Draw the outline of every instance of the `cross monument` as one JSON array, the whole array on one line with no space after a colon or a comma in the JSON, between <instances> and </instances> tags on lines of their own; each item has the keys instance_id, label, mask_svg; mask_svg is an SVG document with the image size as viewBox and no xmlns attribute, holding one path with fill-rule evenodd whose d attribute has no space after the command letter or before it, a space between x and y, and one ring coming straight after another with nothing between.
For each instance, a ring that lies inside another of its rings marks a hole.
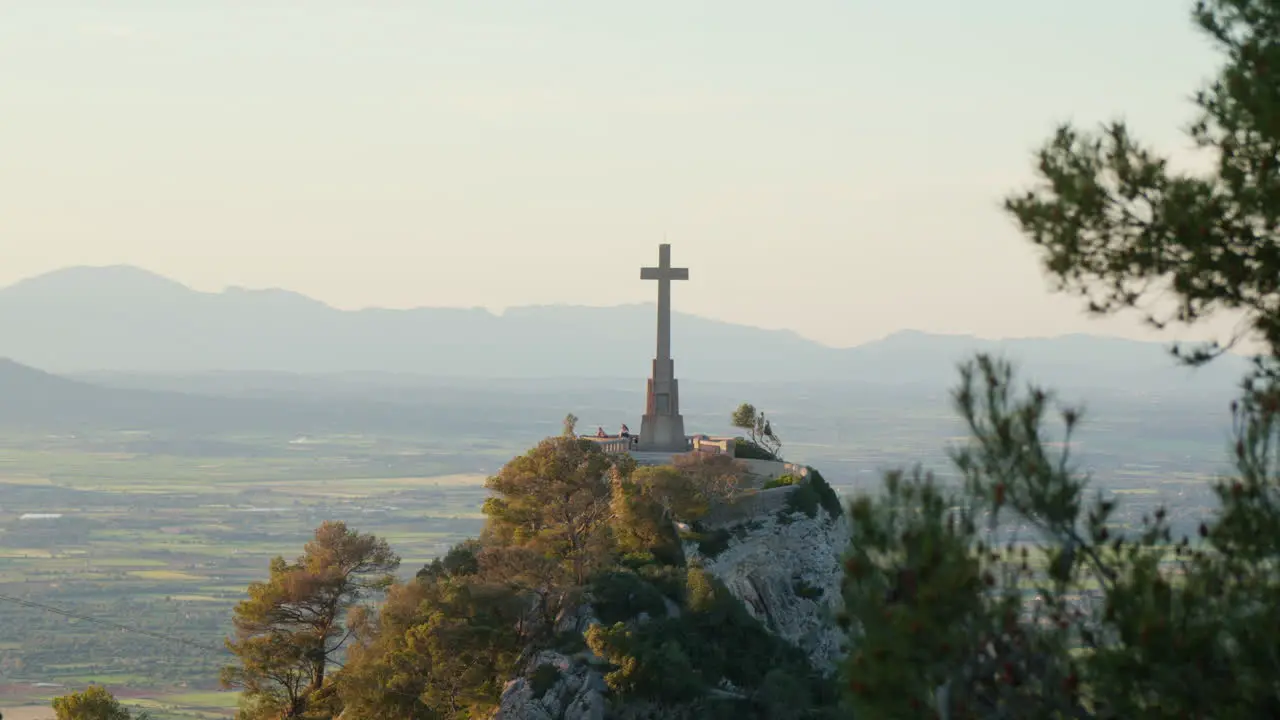
<instances>
[{"instance_id":1,"label":"cross monument","mask_svg":"<svg viewBox=\"0 0 1280 720\"><path fill-rule=\"evenodd\" d=\"M671 312L671 280L689 280L688 268L671 268L669 244L660 244L659 249L659 263L657 267L645 267L641 269L641 280L658 280L657 327L657 349L647 389L646 409L642 419L639 446L640 450L681 452L686 449L688 441L684 431L683 419L679 411L678 390L670 348Z\"/></svg>"}]
</instances>

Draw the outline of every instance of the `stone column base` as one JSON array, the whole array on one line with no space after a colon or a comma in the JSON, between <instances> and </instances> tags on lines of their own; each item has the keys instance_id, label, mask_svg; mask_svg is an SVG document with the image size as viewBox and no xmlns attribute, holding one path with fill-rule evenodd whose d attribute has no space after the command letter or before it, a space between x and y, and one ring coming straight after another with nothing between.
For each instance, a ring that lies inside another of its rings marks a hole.
<instances>
[{"instance_id":1,"label":"stone column base","mask_svg":"<svg viewBox=\"0 0 1280 720\"><path fill-rule=\"evenodd\" d=\"M684 429L683 417L679 415L667 415L645 414L642 419L638 451L663 451L682 452L688 449L689 442Z\"/></svg>"}]
</instances>

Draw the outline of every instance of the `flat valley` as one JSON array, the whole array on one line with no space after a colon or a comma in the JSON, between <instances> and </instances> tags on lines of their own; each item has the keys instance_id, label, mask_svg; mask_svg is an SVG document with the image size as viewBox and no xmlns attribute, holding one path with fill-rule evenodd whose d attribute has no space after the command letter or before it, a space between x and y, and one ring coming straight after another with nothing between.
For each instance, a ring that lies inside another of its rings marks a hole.
<instances>
[{"instance_id":1,"label":"flat valley","mask_svg":"<svg viewBox=\"0 0 1280 720\"><path fill-rule=\"evenodd\" d=\"M0 710L35 705L91 682L105 684L125 703L148 708L159 718L230 718L237 697L216 687L218 668L230 659L221 643L230 630L231 610L251 582L263 579L272 556L296 557L317 523L332 518L386 538L403 559L400 575L409 576L452 544L479 532L484 478L543 437L557 433L564 413L578 414L581 429L615 428L632 417L641 390L630 380L457 382L389 375L358 393L335 380L231 382L221 379L130 376L113 380L119 393L163 393L182 385L193 394L167 396L167 402L271 403L279 415L274 426L231 412L205 427L111 428L108 423L41 422L49 428L20 427L13 417L0 437L0 592L5 598L0 635ZM917 463L946 475L946 447L964 435L944 387L917 384L888 389L865 383L689 383L685 405L690 431L727 433L731 408L747 400L769 408L787 458L817 466L843 495L876 490L882 470ZM1123 496L1119 521L1133 526L1160 502L1170 505L1178 532L1190 532L1213 504L1206 481L1225 468L1230 393L1080 389L1062 394L1087 406L1086 421L1076 441L1080 464L1094 473L1094 485ZM384 426L399 423L418 432L359 432L354 426L369 398L399 398ZM97 377L92 385L58 378L65 402L75 404L75 390L102 387L113 379ZM312 405L325 405L328 415L306 415ZM448 394L430 391L437 384L452 387Z\"/></svg>"}]
</instances>

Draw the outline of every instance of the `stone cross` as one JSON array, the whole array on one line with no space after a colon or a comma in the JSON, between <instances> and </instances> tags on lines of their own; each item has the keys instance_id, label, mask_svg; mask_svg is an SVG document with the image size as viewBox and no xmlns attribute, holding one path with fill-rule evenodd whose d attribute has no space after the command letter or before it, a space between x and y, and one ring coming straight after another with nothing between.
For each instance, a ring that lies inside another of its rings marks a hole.
<instances>
[{"instance_id":1,"label":"stone cross","mask_svg":"<svg viewBox=\"0 0 1280 720\"><path fill-rule=\"evenodd\" d=\"M669 244L660 244L659 249L659 266L641 268L641 280L658 280L657 335L657 347L651 376L648 382L645 414L642 419L639 443L641 449L683 452L688 442L684 432L683 419L679 412L678 385L674 375L674 364L671 354L671 280L689 280L688 268L671 268Z\"/></svg>"},{"instance_id":2,"label":"stone cross","mask_svg":"<svg viewBox=\"0 0 1280 720\"><path fill-rule=\"evenodd\" d=\"M658 280L657 331L657 347L656 360L671 360L670 349L671 289L671 280L689 280L689 272L687 268L671 268L670 244L660 244L659 249L659 266L641 268L641 280Z\"/></svg>"}]
</instances>

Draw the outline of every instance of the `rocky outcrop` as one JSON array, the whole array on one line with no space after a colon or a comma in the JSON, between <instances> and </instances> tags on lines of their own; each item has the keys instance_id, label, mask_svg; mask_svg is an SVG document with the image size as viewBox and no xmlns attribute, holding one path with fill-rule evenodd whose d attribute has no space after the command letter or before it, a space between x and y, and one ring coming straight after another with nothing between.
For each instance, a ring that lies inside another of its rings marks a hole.
<instances>
[{"instance_id":1,"label":"rocky outcrop","mask_svg":"<svg viewBox=\"0 0 1280 720\"><path fill-rule=\"evenodd\" d=\"M602 675L596 668L599 661L588 649L573 656L553 651L537 652L520 664L524 672L504 687L498 709L491 720L602 720L605 716L607 686ZM556 633L585 633L591 625L599 623L590 604L582 604L568 610L557 619Z\"/></svg>"},{"instance_id":2,"label":"rocky outcrop","mask_svg":"<svg viewBox=\"0 0 1280 720\"><path fill-rule=\"evenodd\" d=\"M833 618L840 607L842 571L840 558L850 539L851 527L845 514L834 515L824 506L797 508L788 500L793 492L806 489L800 484L752 492L706 516L699 529L704 537L712 533L724 541L714 544L687 542L684 550L689 563L698 563L725 586L765 628L804 651L815 667L827 673L835 669L846 639ZM608 689L600 670L604 664L587 650L572 656L543 650L522 663L523 673L506 685L494 720L602 720L606 716L628 720L703 716L695 708L667 708L640 703L610 708ZM558 632L585 633L591 625L599 622L586 604L559 620ZM710 692L742 697L736 688L720 688ZM680 608L667 599L667 615L678 616Z\"/></svg>"},{"instance_id":3,"label":"rocky outcrop","mask_svg":"<svg viewBox=\"0 0 1280 720\"><path fill-rule=\"evenodd\" d=\"M605 716L607 687L601 674L580 659L549 651L536 654L527 665L526 674L509 682L504 689L494 720L603 720Z\"/></svg>"},{"instance_id":4,"label":"rocky outcrop","mask_svg":"<svg viewBox=\"0 0 1280 720\"><path fill-rule=\"evenodd\" d=\"M792 511L782 502L767 504L776 511L737 518L717 527L707 527L707 531L727 531L727 545L713 556L700 554L696 543L691 543L685 550L690 559L697 558L706 570L721 581L766 628L805 651L817 668L831 672L842 655L845 638L833 619L840 606L842 571L840 557L849 542L851 529L847 515L832 517L822 506L811 516L801 511ZM776 494L784 500L792 488L780 488L760 493Z\"/></svg>"}]
</instances>

